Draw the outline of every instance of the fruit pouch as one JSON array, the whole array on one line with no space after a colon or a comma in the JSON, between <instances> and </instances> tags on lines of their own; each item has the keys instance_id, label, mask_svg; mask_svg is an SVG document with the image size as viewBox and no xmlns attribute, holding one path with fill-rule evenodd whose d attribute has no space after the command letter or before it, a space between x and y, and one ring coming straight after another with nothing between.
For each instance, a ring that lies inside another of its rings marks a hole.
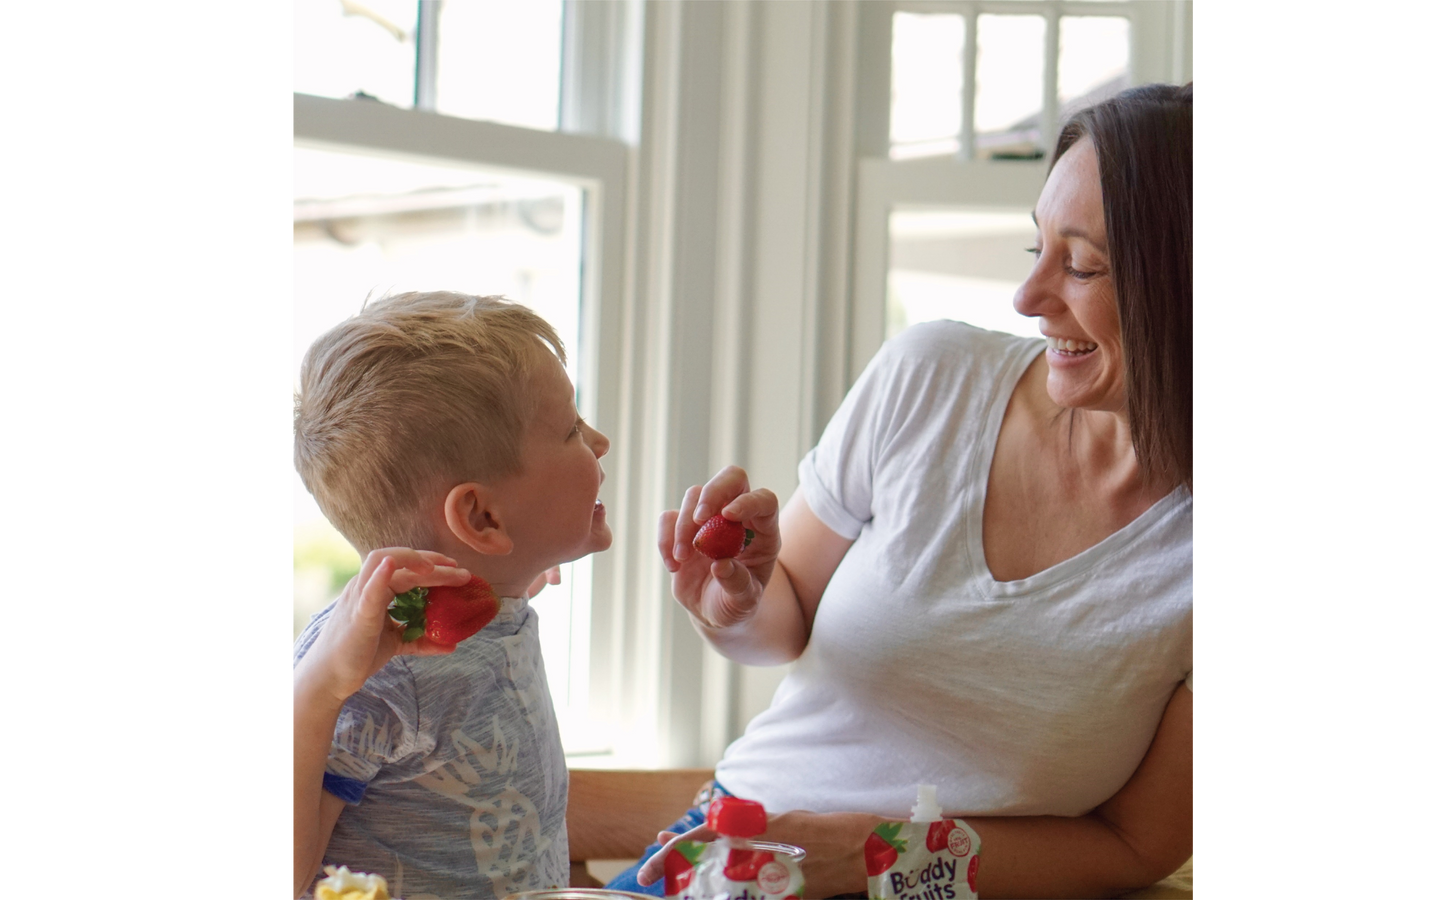
<instances>
[{"instance_id":1,"label":"fruit pouch","mask_svg":"<svg viewBox=\"0 0 1445 900\"><path fill-rule=\"evenodd\" d=\"M920 785L912 820L905 822L886 822L874 829L865 842L864 852L868 881L868 897L873 900L972 900L978 896L976 887L980 841L976 832L961 819L942 818L935 799L935 786Z\"/></svg>"},{"instance_id":2,"label":"fruit pouch","mask_svg":"<svg viewBox=\"0 0 1445 900\"><path fill-rule=\"evenodd\" d=\"M803 877L800 865L804 855L802 849L788 845L748 840L766 829L766 817L761 804L734 797L720 797L708 809L708 825L720 835L714 842L683 841L674 846L664 859L664 896L681 900L796 900L803 896Z\"/></svg>"}]
</instances>

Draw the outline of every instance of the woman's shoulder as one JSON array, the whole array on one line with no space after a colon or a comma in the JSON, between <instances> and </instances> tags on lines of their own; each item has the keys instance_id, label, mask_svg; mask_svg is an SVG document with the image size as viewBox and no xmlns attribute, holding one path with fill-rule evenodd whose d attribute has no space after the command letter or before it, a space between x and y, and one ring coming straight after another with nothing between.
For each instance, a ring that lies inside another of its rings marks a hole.
<instances>
[{"instance_id":1,"label":"woman's shoulder","mask_svg":"<svg viewBox=\"0 0 1445 900\"><path fill-rule=\"evenodd\" d=\"M1000 371L1012 360L1031 355L1042 345L1042 340L983 329L963 322L951 320L936 320L912 325L884 343L877 356L878 363L892 368L959 369L966 371Z\"/></svg>"}]
</instances>

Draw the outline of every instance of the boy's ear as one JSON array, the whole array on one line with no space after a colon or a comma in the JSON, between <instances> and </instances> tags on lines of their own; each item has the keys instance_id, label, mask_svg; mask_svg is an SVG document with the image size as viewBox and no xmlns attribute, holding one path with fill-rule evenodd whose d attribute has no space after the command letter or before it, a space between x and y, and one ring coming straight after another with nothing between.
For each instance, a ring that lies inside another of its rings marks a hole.
<instances>
[{"instance_id":1,"label":"boy's ear","mask_svg":"<svg viewBox=\"0 0 1445 900\"><path fill-rule=\"evenodd\" d=\"M457 484L449 492L444 502L444 510L448 526L456 538L479 553L491 555L507 555L512 551L513 542L506 532L492 492L484 485L474 482Z\"/></svg>"}]
</instances>

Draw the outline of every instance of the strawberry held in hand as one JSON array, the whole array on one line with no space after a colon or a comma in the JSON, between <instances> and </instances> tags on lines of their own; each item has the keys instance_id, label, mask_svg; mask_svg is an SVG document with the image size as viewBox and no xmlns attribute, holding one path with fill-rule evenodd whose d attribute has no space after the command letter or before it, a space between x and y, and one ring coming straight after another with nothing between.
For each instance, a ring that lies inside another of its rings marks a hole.
<instances>
[{"instance_id":1,"label":"strawberry held in hand","mask_svg":"<svg viewBox=\"0 0 1445 900\"><path fill-rule=\"evenodd\" d=\"M418 587L397 596L388 610L390 617L404 625L403 642L414 641L424 634L435 645L452 646L474 635L488 624L498 613L501 604L489 584L483 579L473 576L467 584L457 587L446 586Z\"/></svg>"},{"instance_id":2,"label":"strawberry held in hand","mask_svg":"<svg viewBox=\"0 0 1445 900\"><path fill-rule=\"evenodd\" d=\"M703 524L693 541L694 549L715 560L735 557L750 543L754 536L751 530L744 527L742 523L729 520L719 514L711 517Z\"/></svg>"}]
</instances>

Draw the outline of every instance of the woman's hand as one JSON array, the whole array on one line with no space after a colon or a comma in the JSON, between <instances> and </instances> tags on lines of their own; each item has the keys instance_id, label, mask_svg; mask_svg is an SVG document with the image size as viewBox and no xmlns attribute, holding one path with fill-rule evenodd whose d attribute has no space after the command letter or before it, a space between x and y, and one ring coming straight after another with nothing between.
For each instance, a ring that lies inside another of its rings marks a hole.
<instances>
[{"instance_id":1,"label":"woman's hand","mask_svg":"<svg viewBox=\"0 0 1445 900\"><path fill-rule=\"evenodd\" d=\"M722 470L704 485L687 489L680 509L664 512L660 518L658 545L665 567L672 573L672 588L674 596L701 627L708 629L726 629L749 620L755 613L772 573L781 545L778 523L778 501L776 495L768 489L750 490L745 470L732 466ZM696 551L692 543L702 524L715 513L742 524L754 533L754 537L735 559L713 560Z\"/></svg>"},{"instance_id":2,"label":"woman's hand","mask_svg":"<svg viewBox=\"0 0 1445 900\"><path fill-rule=\"evenodd\" d=\"M395 595L419 586L460 586L467 583L471 575L451 559L439 553L402 548L374 549L364 560L360 572L347 585L316 640L296 669L296 681L307 682L314 691L336 703L343 703L393 657L400 654L431 655L448 653L453 648L434 645L424 636L412 642L402 642L402 626L390 618L387 609Z\"/></svg>"},{"instance_id":3,"label":"woman's hand","mask_svg":"<svg viewBox=\"0 0 1445 900\"><path fill-rule=\"evenodd\" d=\"M867 891L867 878L863 849L868 836L878 824L889 820L874 815L858 813L816 813L804 811L793 811L769 817L768 829L758 839L794 845L805 849L806 856L802 865L806 894L812 898ZM648 859L638 872L638 882L643 885L653 884L664 875L664 857L681 840L710 841L717 835L705 826L700 826L680 835L664 832L657 837L664 845L661 850Z\"/></svg>"}]
</instances>

